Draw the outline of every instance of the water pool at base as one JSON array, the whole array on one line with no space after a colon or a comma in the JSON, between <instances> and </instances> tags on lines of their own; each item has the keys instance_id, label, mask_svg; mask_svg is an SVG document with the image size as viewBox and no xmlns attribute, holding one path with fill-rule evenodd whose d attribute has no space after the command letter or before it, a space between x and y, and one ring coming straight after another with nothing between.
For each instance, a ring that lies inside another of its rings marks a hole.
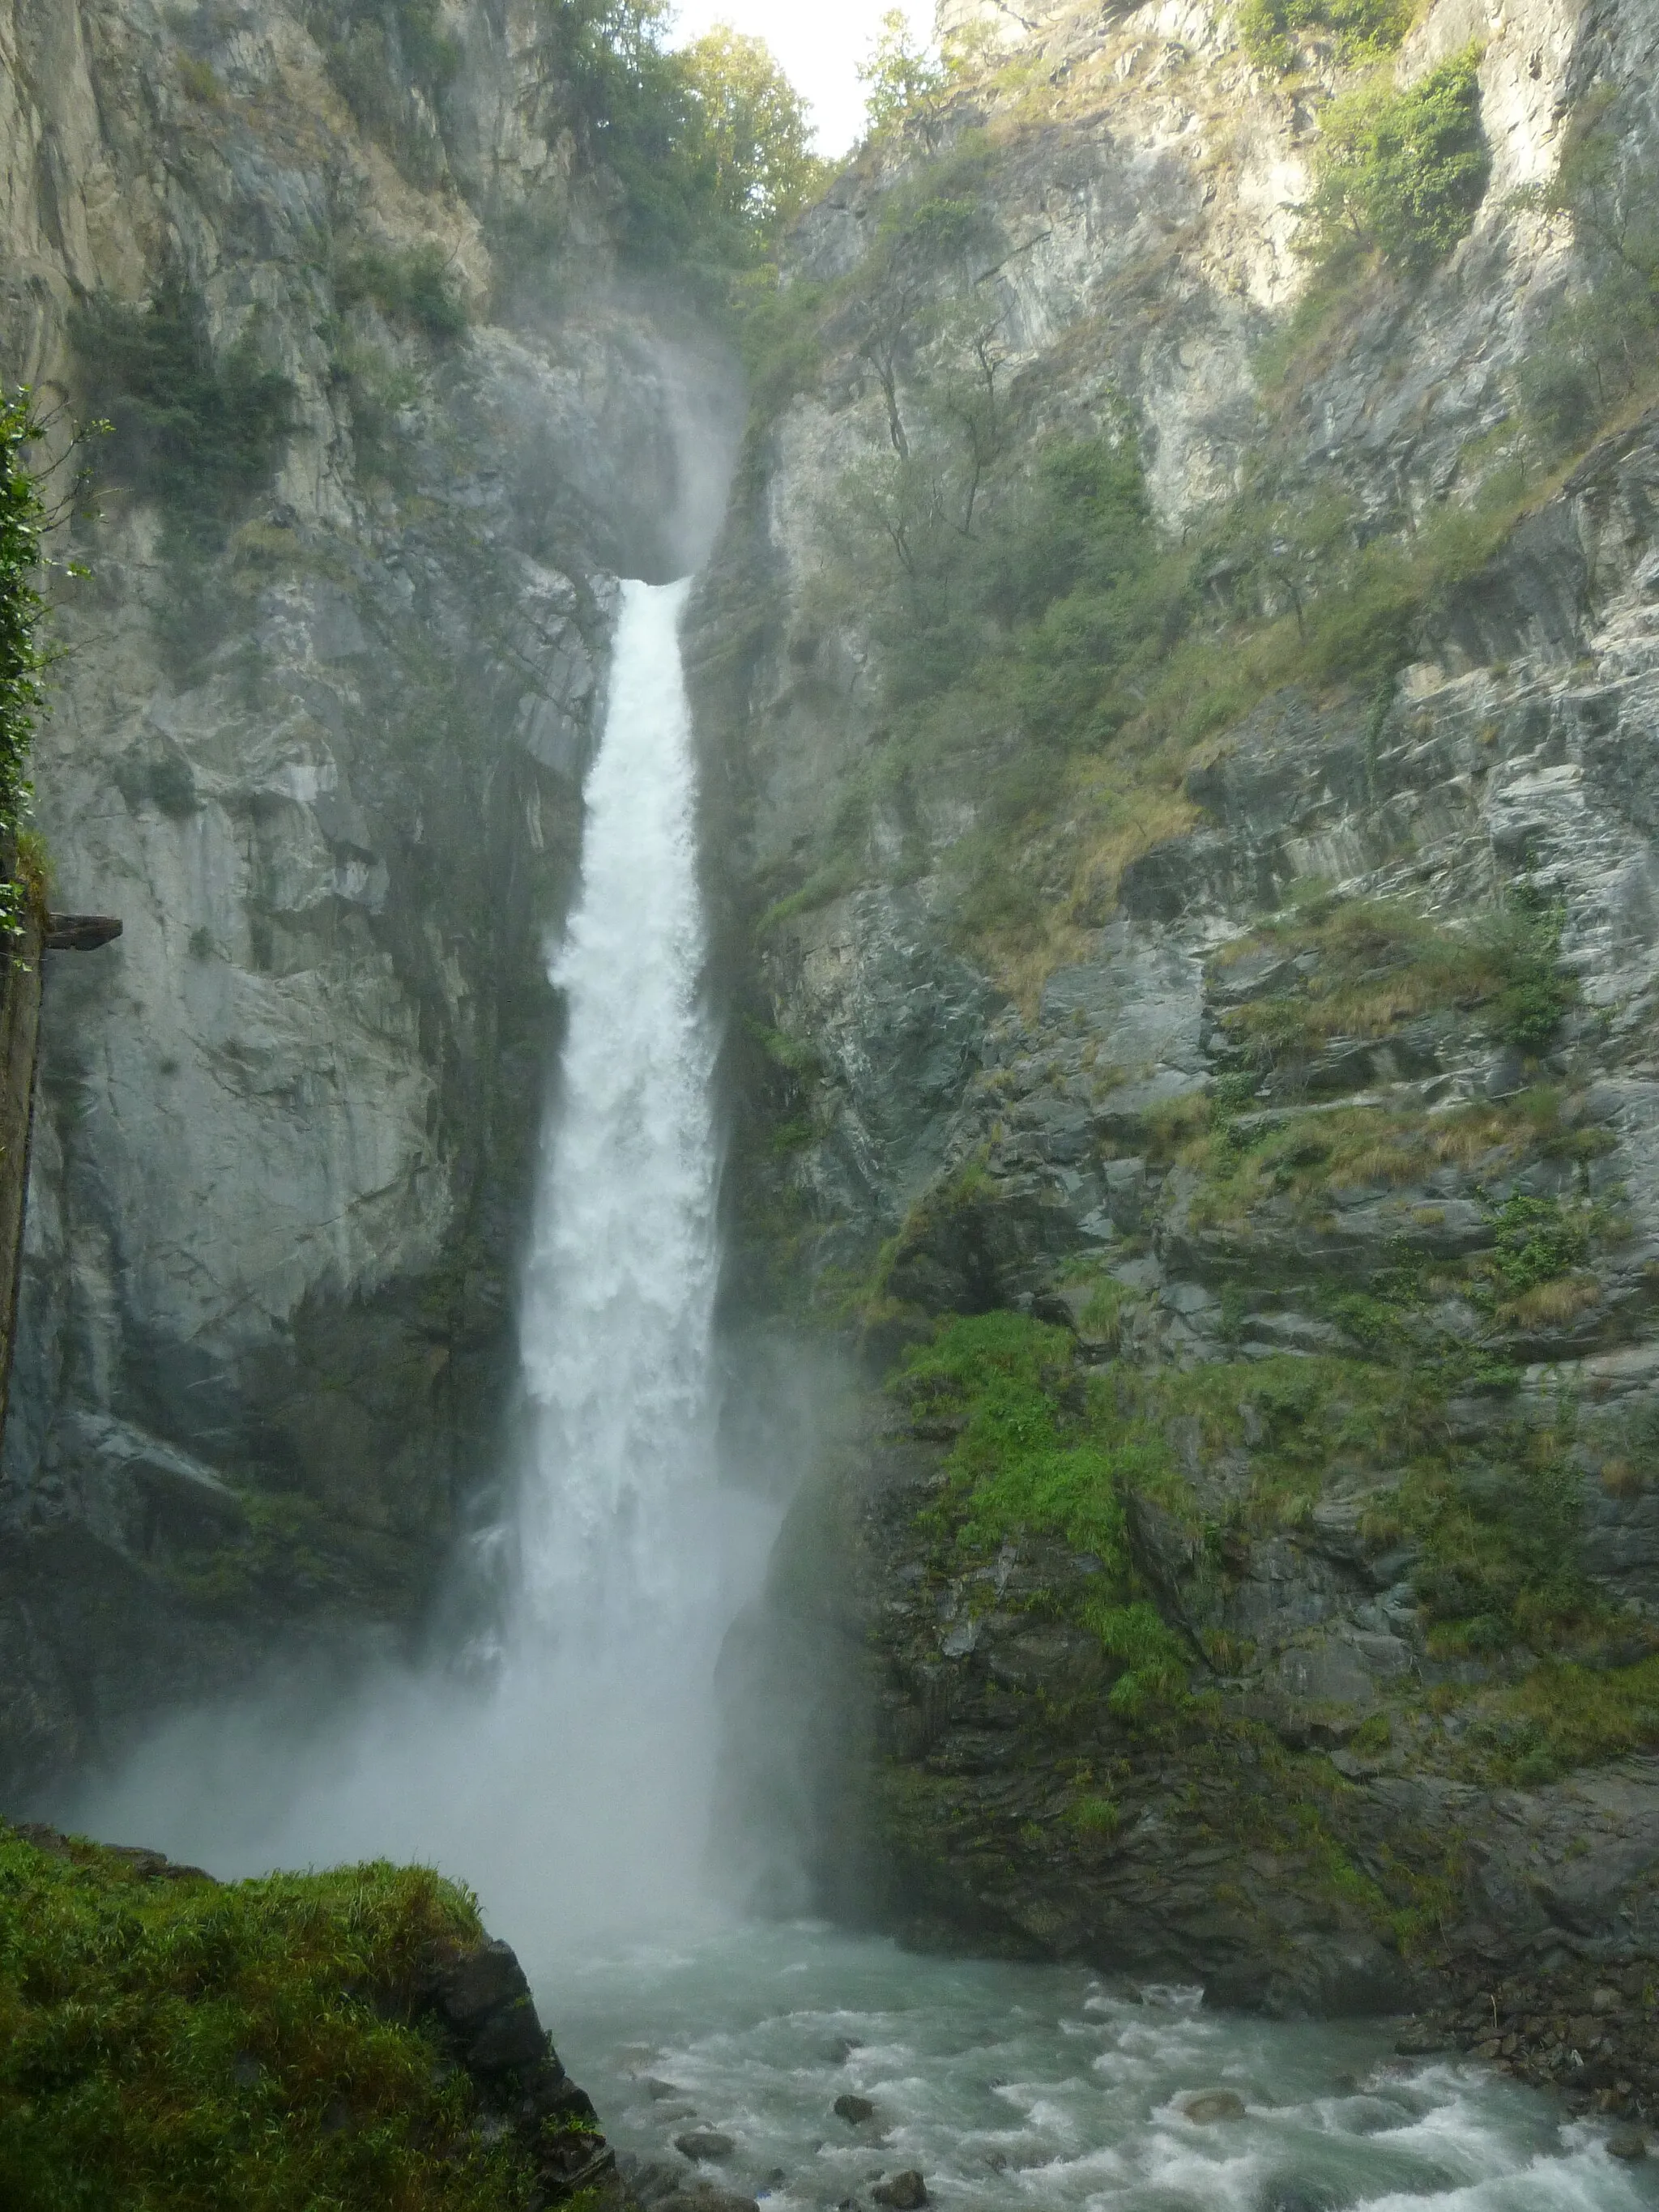
<instances>
[{"instance_id":1,"label":"water pool at base","mask_svg":"<svg viewBox=\"0 0 1659 2212\"><path fill-rule=\"evenodd\" d=\"M1285 2023L1207 2011L1195 1990L1122 1990L1082 1970L912 1956L890 1943L799 1923L712 1931L680 1944L641 1945L554 1966L536 1978L544 2015L557 2024L561 2057L592 2094L618 2152L694 2183L762 2197L765 2212L870 2203L870 2186L901 2170L920 2170L938 2207L1135 2212L1337 2212L1337 2208L1411 2206L1468 2212L1601 2212L1659 2204L1659 2159L1629 2165L1608 2155L1605 2124L1571 2121L1561 2107L1471 2061L1397 2059L1388 2024ZM730 2139L730 2153L692 2165L674 2138L703 2133ZM1199 2120L1183 2107L1217 2090L1237 2096L1243 2116ZM861 2124L836 2115L836 2099L852 2094L875 2107Z\"/></svg>"}]
</instances>

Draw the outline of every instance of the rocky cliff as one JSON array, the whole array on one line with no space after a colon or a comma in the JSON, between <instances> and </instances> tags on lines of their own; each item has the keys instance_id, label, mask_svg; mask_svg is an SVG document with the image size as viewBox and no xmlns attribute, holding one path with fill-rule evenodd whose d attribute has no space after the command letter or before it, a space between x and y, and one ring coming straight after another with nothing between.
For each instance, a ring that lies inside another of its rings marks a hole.
<instances>
[{"instance_id":1,"label":"rocky cliff","mask_svg":"<svg viewBox=\"0 0 1659 2212\"><path fill-rule=\"evenodd\" d=\"M731 957L743 991L734 1300L860 1346L849 1428L798 1510L761 1620L778 1697L816 1707L815 1771L763 1780L802 1808L823 1883L921 1936L1095 1960L1272 2004L1400 2004L1438 1985L1497 1990L1535 2071L1613 2102L1653 2091L1639 2032L1659 1858L1659 1560L1654 1507L1659 1181L1650 761L1659 716L1651 204L1658 15L1650 5L1438 3L1420 9L1177 5L1038 8L842 176L802 229L726 537L701 592L694 642Z\"/></svg>"},{"instance_id":2,"label":"rocky cliff","mask_svg":"<svg viewBox=\"0 0 1659 2212\"><path fill-rule=\"evenodd\" d=\"M730 367L688 313L645 295L618 264L619 187L587 153L577 100L550 60L541 14L520 0L436 6L18 0L0 16L0 361L52 419L54 450L98 415L113 425L59 468L58 492L89 455L95 508L65 526L91 574L61 595L52 708L35 751L39 820L56 862L55 905L119 915L120 942L49 973L21 1320L0 1507L0 1767L12 1792L115 1742L131 1721L255 1666L277 1638L341 1658L416 1637L485 1472L501 1464L517 1241L556 1024L542 948L567 908L617 572L678 574L732 437Z\"/></svg>"}]
</instances>

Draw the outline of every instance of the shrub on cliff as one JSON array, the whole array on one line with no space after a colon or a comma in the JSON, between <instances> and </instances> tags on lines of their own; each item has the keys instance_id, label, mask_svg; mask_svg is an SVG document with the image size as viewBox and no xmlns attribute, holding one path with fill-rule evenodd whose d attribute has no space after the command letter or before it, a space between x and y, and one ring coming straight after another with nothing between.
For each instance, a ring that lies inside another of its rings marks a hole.
<instances>
[{"instance_id":1,"label":"shrub on cliff","mask_svg":"<svg viewBox=\"0 0 1659 2212\"><path fill-rule=\"evenodd\" d=\"M1323 45L1342 65L1375 59L1399 47L1410 25L1413 10L1410 0L1248 0L1240 15L1240 28L1247 50L1260 64L1286 75L1298 64L1304 46Z\"/></svg>"},{"instance_id":2,"label":"shrub on cliff","mask_svg":"<svg viewBox=\"0 0 1659 2212\"><path fill-rule=\"evenodd\" d=\"M209 337L204 305L176 275L168 276L148 303L131 304L96 295L70 317L70 331L94 410L110 418L113 429L111 472L161 504L180 543L204 548L216 546L239 506L270 480L289 422L294 392L287 379L264 365L252 334L220 355Z\"/></svg>"},{"instance_id":3,"label":"shrub on cliff","mask_svg":"<svg viewBox=\"0 0 1659 2212\"><path fill-rule=\"evenodd\" d=\"M343 308L371 299L391 320L411 325L436 340L461 336L467 325L466 309L454 286L448 258L436 244L431 245L398 251L371 247L347 258L339 266L335 279L336 299Z\"/></svg>"},{"instance_id":4,"label":"shrub on cliff","mask_svg":"<svg viewBox=\"0 0 1659 2212\"><path fill-rule=\"evenodd\" d=\"M1449 254L1470 230L1486 190L1492 161L1481 123L1478 47L1471 46L1419 83L1397 93L1379 78L1334 101L1322 119L1316 186L1307 212L1305 249L1328 264L1371 250L1409 275L1420 276Z\"/></svg>"},{"instance_id":5,"label":"shrub on cliff","mask_svg":"<svg viewBox=\"0 0 1659 2212\"><path fill-rule=\"evenodd\" d=\"M434 183L444 167L439 115L443 94L460 66L461 49L444 29L441 0L309 0L303 20L319 47L329 77L360 124L421 183Z\"/></svg>"},{"instance_id":6,"label":"shrub on cliff","mask_svg":"<svg viewBox=\"0 0 1659 2212\"><path fill-rule=\"evenodd\" d=\"M1579 263L1576 281L1519 368L1517 382L1528 428L1534 440L1552 455L1582 447L1618 404L1653 386L1659 366L1659 191L1652 167L1631 158L1631 146L1641 143L1611 88L1600 86L1578 106L1571 120L1557 176L1550 185L1524 196L1547 213L1570 217Z\"/></svg>"}]
</instances>

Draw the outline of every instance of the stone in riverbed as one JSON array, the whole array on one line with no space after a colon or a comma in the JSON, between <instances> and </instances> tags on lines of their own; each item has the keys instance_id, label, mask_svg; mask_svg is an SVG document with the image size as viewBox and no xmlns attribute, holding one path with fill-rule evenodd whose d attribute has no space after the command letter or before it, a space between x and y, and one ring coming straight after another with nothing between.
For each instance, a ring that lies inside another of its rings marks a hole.
<instances>
[{"instance_id":1,"label":"stone in riverbed","mask_svg":"<svg viewBox=\"0 0 1659 2212\"><path fill-rule=\"evenodd\" d=\"M874 2118L875 2107L871 2100L854 2094L844 2094L836 2099L833 2107L835 2114L854 2126L863 2124Z\"/></svg>"},{"instance_id":2,"label":"stone in riverbed","mask_svg":"<svg viewBox=\"0 0 1659 2212\"><path fill-rule=\"evenodd\" d=\"M892 2212L917 2212L930 2202L924 2179L919 2171L912 2169L901 2172L874 2186L870 2193L875 2203L892 2209Z\"/></svg>"},{"instance_id":3,"label":"stone in riverbed","mask_svg":"<svg viewBox=\"0 0 1659 2212\"><path fill-rule=\"evenodd\" d=\"M690 2130L674 2138L675 2148L684 2155L696 2162L716 2162L729 2157L736 2146L732 2137L716 2130Z\"/></svg>"},{"instance_id":4,"label":"stone in riverbed","mask_svg":"<svg viewBox=\"0 0 1659 2212\"><path fill-rule=\"evenodd\" d=\"M1196 2123L1206 2124L1243 2118L1247 2110L1243 2100L1233 2091L1215 2090L1198 2094L1185 2099L1180 2108L1185 2117Z\"/></svg>"},{"instance_id":5,"label":"stone in riverbed","mask_svg":"<svg viewBox=\"0 0 1659 2212\"><path fill-rule=\"evenodd\" d=\"M1638 2129L1629 2128L1617 2130L1607 2137L1607 2148L1611 2156L1626 2161L1644 2160L1647 2154L1646 2136Z\"/></svg>"}]
</instances>

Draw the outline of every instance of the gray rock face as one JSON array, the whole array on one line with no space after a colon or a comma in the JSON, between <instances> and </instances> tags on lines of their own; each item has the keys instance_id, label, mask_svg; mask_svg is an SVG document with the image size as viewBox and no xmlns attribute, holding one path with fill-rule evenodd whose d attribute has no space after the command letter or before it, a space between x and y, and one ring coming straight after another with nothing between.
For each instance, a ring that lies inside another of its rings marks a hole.
<instances>
[{"instance_id":1,"label":"gray rock face","mask_svg":"<svg viewBox=\"0 0 1659 2212\"><path fill-rule=\"evenodd\" d=\"M1012 830L978 786L979 754L930 725L897 744L878 611L832 587L837 496L892 445L888 394L867 354L831 335L823 371L765 424L695 612L691 641L737 990L766 1051L737 1066L746 1288L758 1313L787 1292L830 1315L860 1285L864 1370L879 1374L940 1316L1012 1308L1069 1333L1077 1390L1215 1370L1206 1411L1165 1424L1187 1516L1127 1486L1133 1564L1243 1748L1152 1754L1110 1716L1111 1666L1084 1623L1094 1561L1031 1529L969 1570L941 1548L952 1416L907 1421L879 1395L798 1510L751 1639L816 1714L826 1780L797 1791L826 1896L884 1883L889 1917L914 1933L1205 1981L1217 1996L1341 2008L1409 2002L1429 1969L1469 1981L1587 1949L1626 1966L1656 1942L1645 1756L1566 1778L1480 1732L1532 1660L1437 1638L1422 1528L1396 1510L1404 1464L1370 1464L1362 1417L1346 1431L1310 1378L1375 1355L1370 1329L1407 1281L1416 1356L1451 1373L1436 1435L1470 1462L1462 1503L1476 1520L1519 1482L1517 1439L1556 1421L1564 1498L1607 1635L1589 1664L1626 1668L1659 1638L1650 1508L1659 1178L1650 1031L1659 958L1650 759L1659 724L1659 418L1632 408L1417 624L1391 693L1272 691L1188 756L1170 820L1099 878L1068 877L1056 852L1093 818ZM1247 63L1219 13L1138 7L1020 9L1028 62L1054 93L1038 125L981 90L930 126L939 153L959 123L994 125L987 166L959 171L1006 258L962 277L996 306L1021 454L1101 422L1109 389L1132 417L1158 518L1173 534L1200 528L1266 453L1285 485L1340 489L1370 518L1426 514L1513 407L1517 376L1580 271L1570 226L1542 217L1524 191L1553 176L1563 116L1596 83L1616 99L1622 163L1659 168L1653 8L1441 3L1424 11L1401 58L1409 79L1477 38L1494 181L1472 233L1412 299L1379 297L1277 398L1257 388L1258 348L1304 283L1290 242L1314 131L1299 97ZM1279 1009L1316 998L1322 955L1297 917L1320 900L1408 909L1467 944L1506 906L1557 912L1577 1004L1522 1042L1478 994L1311 1025L1293 1045L1248 1046ZM827 282L854 271L927 149L923 133L842 178L802 228L801 270ZM998 838L1043 949L1028 956L985 930L963 897L963 856ZM1264 1389L1297 1393L1303 1371L1317 1493L1269 1503ZM1310 1778L1358 1874L1328 1885L1312 1846L1268 1840L1273 1799ZM1503 1273L1519 1224L1567 1216L1606 1224L1576 1260ZM1433 1941L1404 1938L1361 1894L1409 1863L1440 1918ZM1559 1140L1442 1142L1547 1091L1566 1115ZM896 385L919 420L936 363L920 344ZM852 1684L837 1739L820 1684ZM945 27L1012 12L960 6Z\"/></svg>"},{"instance_id":2,"label":"gray rock face","mask_svg":"<svg viewBox=\"0 0 1659 2212\"><path fill-rule=\"evenodd\" d=\"M666 575L688 563L732 441L730 377L717 348L608 297L607 182L584 171L533 67L534 10L520 1L448 11L459 66L436 106L411 82L402 123L351 111L298 6L264 0L227 9L14 0L0 12L0 367L75 408L90 369L73 318L88 301L139 302L173 283L221 364L242 343L288 386L289 421L266 483L229 502L198 559L119 437L94 457L108 485L58 618L65 656L35 756L38 805L64 908L121 916L119 942L52 971L15 1389L0 1492L0 1638L21 1659L0 1698L0 1788L14 1791L115 1741L159 1703L200 1694L297 1634L337 1656L408 1642L423 1622L479 1474L499 1463L513 1370L509 1304L544 1085L559 1024L544 957L569 902L580 843L580 783L597 732L617 571ZM428 331L374 272L436 252L463 328Z\"/></svg>"}]
</instances>

